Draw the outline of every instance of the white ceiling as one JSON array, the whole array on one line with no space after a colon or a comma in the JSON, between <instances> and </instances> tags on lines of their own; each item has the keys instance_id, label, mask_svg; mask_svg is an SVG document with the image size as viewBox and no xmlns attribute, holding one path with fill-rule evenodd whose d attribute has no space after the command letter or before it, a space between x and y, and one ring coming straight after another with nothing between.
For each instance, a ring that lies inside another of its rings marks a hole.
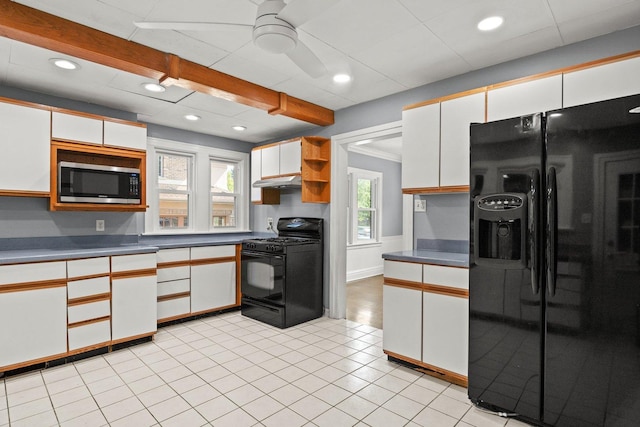
<instances>
[{"instance_id":1,"label":"white ceiling","mask_svg":"<svg viewBox=\"0 0 640 427\"><path fill-rule=\"evenodd\" d=\"M266 53L253 45L251 38L234 32L185 32L137 29L133 21L211 21L253 24L257 5L263 0L191 0L180 2L173 0L21 0L17 2L183 58L277 91L335 110L340 109L481 68L630 27L640 23L640 0L339 0L336 5L304 23L299 29L299 36L328 67L329 75L314 79L306 75L285 56ZM142 121L255 143L309 131L313 125L283 116L271 116L264 111L171 86L163 94L151 95L139 86L149 80L132 74L80 60L81 69L72 73L56 69L48 62L56 53L0 37L0 84L98 104L135 113ZM497 13L505 18L505 25L494 32L480 33L475 26L480 19ZM345 70L353 75L352 83L342 86L332 83L331 73ZM203 117L199 122L187 122L182 117L189 112ZM248 129L241 133L231 130L232 125L244 125Z\"/></svg>"}]
</instances>

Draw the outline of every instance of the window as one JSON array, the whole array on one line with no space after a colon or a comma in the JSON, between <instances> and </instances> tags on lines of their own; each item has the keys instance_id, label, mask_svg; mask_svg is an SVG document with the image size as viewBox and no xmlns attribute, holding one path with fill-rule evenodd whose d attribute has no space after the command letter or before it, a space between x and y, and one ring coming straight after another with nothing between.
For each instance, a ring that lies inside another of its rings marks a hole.
<instances>
[{"instance_id":1,"label":"window","mask_svg":"<svg viewBox=\"0 0 640 427\"><path fill-rule=\"evenodd\" d=\"M380 217L381 189L382 173L353 168L349 168L349 234L348 244L376 243L380 241Z\"/></svg>"},{"instance_id":2,"label":"window","mask_svg":"<svg viewBox=\"0 0 640 427\"><path fill-rule=\"evenodd\" d=\"M210 165L211 197L211 228L227 228L236 226L236 220L237 200L239 195L235 190L237 188L237 182L236 173L237 167L236 163L222 160L211 160Z\"/></svg>"},{"instance_id":3,"label":"window","mask_svg":"<svg viewBox=\"0 0 640 427\"><path fill-rule=\"evenodd\" d=\"M191 191L191 157L187 156L163 152L157 152L158 166L157 182L156 185L158 197L158 226L160 230L171 229L184 229L189 227Z\"/></svg>"},{"instance_id":4,"label":"window","mask_svg":"<svg viewBox=\"0 0 640 427\"><path fill-rule=\"evenodd\" d=\"M149 206L145 215L145 233L179 233L228 232L248 231L249 217L249 153L240 152L153 138L149 138L147 153L147 199Z\"/></svg>"}]
</instances>

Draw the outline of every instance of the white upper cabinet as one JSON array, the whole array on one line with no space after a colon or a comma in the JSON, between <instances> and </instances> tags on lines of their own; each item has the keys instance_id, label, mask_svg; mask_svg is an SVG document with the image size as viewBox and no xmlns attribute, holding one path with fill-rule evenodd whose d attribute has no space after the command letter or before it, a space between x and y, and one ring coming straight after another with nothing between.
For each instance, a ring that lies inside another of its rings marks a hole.
<instances>
[{"instance_id":1,"label":"white upper cabinet","mask_svg":"<svg viewBox=\"0 0 640 427\"><path fill-rule=\"evenodd\" d=\"M262 167L261 174L262 177L269 177L276 176L280 174L280 145L273 145L259 150L261 154L261 169Z\"/></svg>"},{"instance_id":2,"label":"white upper cabinet","mask_svg":"<svg viewBox=\"0 0 640 427\"><path fill-rule=\"evenodd\" d=\"M491 89L487 93L487 120L492 121L552 110L562 108L562 74L552 76L524 82L512 85Z\"/></svg>"},{"instance_id":3,"label":"white upper cabinet","mask_svg":"<svg viewBox=\"0 0 640 427\"><path fill-rule=\"evenodd\" d=\"M115 147L135 149L138 150L146 150L147 134L146 125L130 124L109 121L104 120L104 145Z\"/></svg>"},{"instance_id":4,"label":"white upper cabinet","mask_svg":"<svg viewBox=\"0 0 640 427\"><path fill-rule=\"evenodd\" d=\"M299 140L292 141L280 144L279 160L280 174L283 175L297 174L301 173L301 141Z\"/></svg>"},{"instance_id":5,"label":"white upper cabinet","mask_svg":"<svg viewBox=\"0 0 640 427\"><path fill-rule=\"evenodd\" d=\"M402 114L402 188L407 189L430 187L439 187L440 138L440 103L435 103L406 110Z\"/></svg>"},{"instance_id":6,"label":"white upper cabinet","mask_svg":"<svg viewBox=\"0 0 640 427\"><path fill-rule=\"evenodd\" d=\"M75 142L80 142L96 144L102 144L103 138L103 121L99 119L72 114L63 113L54 111L52 114L51 139Z\"/></svg>"},{"instance_id":7,"label":"white upper cabinet","mask_svg":"<svg viewBox=\"0 0 640 427\"><path fill-rule=\"evenodd\" d=\"M610 99L640 93L640 57L637 57L621 61L579 70L564 74L563 92L563 106L567 107Z\"/></svg>"},{"instance_id":8,"label":"white upper cabinet","mask_svg":"<svg viewBox=\"0 0 640 427\"><path fill-rule=\"evenodd\" d=\"M51 114L48 110L10 103L0 102L0 144L2 151L0 158L0 190L50 193L49 169L50 165L50 132Z\"/></svg>"},{"instance_id":9,"label":"white upper cabinet","mask_svg":"<svg viewBox=\"0 0 640 427\"><path fill-rule=\"evenodd\" d=\"M261 168L262 161L261 150L252 150L251 153L251 202L258 202L262 201L262 192L260 188L253 187L253 183L261 178L262 174L262 166Z\"/></svg>"},{"instance_id":10,"label":"white upper cabinet","mask_svg":"<svg viewBox=\"0 0 640 427\"><path fill-rule=\"evenodd\" d=\"M440 171L440 187L455 186L469 186L469 164L470 134L469 127L471 123L480 123L485 121L485 91L441 102Z\"/></svg>"}]
</instances>

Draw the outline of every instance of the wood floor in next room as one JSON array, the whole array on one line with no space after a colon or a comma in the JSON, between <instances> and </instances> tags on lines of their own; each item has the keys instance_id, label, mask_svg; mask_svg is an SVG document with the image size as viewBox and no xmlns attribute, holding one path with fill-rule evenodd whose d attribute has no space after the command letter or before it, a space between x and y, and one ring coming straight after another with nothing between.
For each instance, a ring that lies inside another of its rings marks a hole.
<instances>
[{"instance_id":1,"label":"wood floor in next room","mask_svg":"<svg viewBox=\"0 0 640 427\"><path fill-rule=\"evenodd\" d=\"M380 275L354 281L348 282L346 286L347 303L346 318L349 320L374 327L378 329L382 329L382 292L383 276Z\"/></svg>"}]
</instances>

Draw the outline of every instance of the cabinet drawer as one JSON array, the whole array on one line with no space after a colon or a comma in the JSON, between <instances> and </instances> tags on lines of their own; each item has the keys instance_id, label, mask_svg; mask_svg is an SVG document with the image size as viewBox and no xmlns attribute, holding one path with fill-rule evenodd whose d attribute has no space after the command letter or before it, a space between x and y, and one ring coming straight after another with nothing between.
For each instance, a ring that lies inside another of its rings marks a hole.
<instances>
[{"instance_id":1,"label":"cabinet drawer","mask_svg":"<svg viewBox=\"0 0 640 427\"><path fill-rule=\"evenodd\" d=\"M230 257L235 256L235 245L225 245L221 246L191 247L191 260L201 259L216 258Z\"/></svg>"},{"instance_id":2,"label":"cabinet drawer","mask_svg":"<svg viewBox=\"0 0 640 427\"><path fill-rule=\"evenodd\" d=\"M421 283L422 281L422 264L405 262L384 260L384 277Z\"/></svg>"},{"instance_id":3,"label":"cabinet drawer","mask_svg":"<svg viewBox=\"0 0 640 427\"><path fill-rule=\"evenodd\" d=\"M69 351L87 347L97 344L110 342L111 337L110 322L107 318L106 320L94 323L69 328L68 333Z\"/></svg>"},{"instance_id":4,"label":"cabinet drawer","mask_svg":"<svg viewBox=\"0 0 640 427\"><path fill-rule=\"evenodd\" d=\"M58 262L52 262L25 264L7 265L0 266L0 285L25 283L55 280L66 279L66 261L60 261Z\"/></svg>"},{"instance_id":5,"label":"cabinet drawer","mask_svg":"<svg viewBox=\"0 0 640 427\"><path fill-rule=\"evenodd\" d=\"M67 274L69 278L78 277L89 276L103 274L109 274L110 270L109 257L101 257L97 258L92 258L67 261Z\"/></svg>"},{"instance_id":6,"label":"cabinet drawer","mask_svg":"<svg viewBox=\"0 0 640 427\"><path fill-rule=\"evenodd\" d=\"M163 249L158 251L157 256L157 264L183 261L189 261L190 257L190 248L176 248L174 249Z\"/></svg>"},{"instance_id":7,"label":"cabinet drawer","mask_svg":"<svg viewBox=\"0 0 640 427\"><path fill-rule=\"evenodd\" d=\"M158 297L162 296L188 292L190 291L190 279L184 279L175 281L159 282L158 285Z\"/></svg>"},{"instance_id":8,"label":"cabinet drawer","mask_svg":"<svg viewBox=\"0 0 640 427\"><path fill-rule=\"evenodd\" d=\"M71 324L107 316L110 316L110 303L108 299L84 304L73 305L68 307L68 324Z\"/></svg>"},{"instance_id":9,"label":"cabinet drawer","mask_svg":"<svg viewBox=\"0 0 640 427\"><path fill-rule=\"evenodd\" d=\"M157 312L157 316L158 320L180 315L190 313L190 297L186 296L181 298L166 300L158 302Z\"/></svg>"},{"instance_id":10,"label":"cabinet drawer","mask_svg":"<svg viewBox=\"0 0 640 427\"><path fill-rule=\"evenodd\" d=\"M182 266L165 268L159 268L157 272L158 282L162 282L171 281L182 279L189 279L190 275L190 268L187 264L186 266Z\"/></svg>"},{"instance_id":11,"label":"cabinet drawer","mask_svg":"<svg viewBox=\"0 0 640 427\"><path fill-rule=\"evenodd\" d=\"M430 284L464 289L468 289L469 274L468 269L464 268L448 267L432 265L423 265L423 282Z\"/></svg>"},{"instance_id":12,"label":"cabinet drawer","mask_svg":"<svg viewBox=\"0 0 640 427\"><path fill-rule=\"evenodd\" d=\"M156 253L149 253L147 254L124 255L111 257L111 268L112 272L120 272L152 269L156 268Z\"/></svg>"},{"instance_id":13,"label":"cabinet drawer","mask_svg":"<svg viewBox=\"0 0 640 427\"><path fill-rule=\"evenodd\" d=\"M110 291L110 280L109 276L104 276L95 278L72 281L67 282L67 294L69 300L95 295L109 293Z\"/></svg>"}]
</instances>

